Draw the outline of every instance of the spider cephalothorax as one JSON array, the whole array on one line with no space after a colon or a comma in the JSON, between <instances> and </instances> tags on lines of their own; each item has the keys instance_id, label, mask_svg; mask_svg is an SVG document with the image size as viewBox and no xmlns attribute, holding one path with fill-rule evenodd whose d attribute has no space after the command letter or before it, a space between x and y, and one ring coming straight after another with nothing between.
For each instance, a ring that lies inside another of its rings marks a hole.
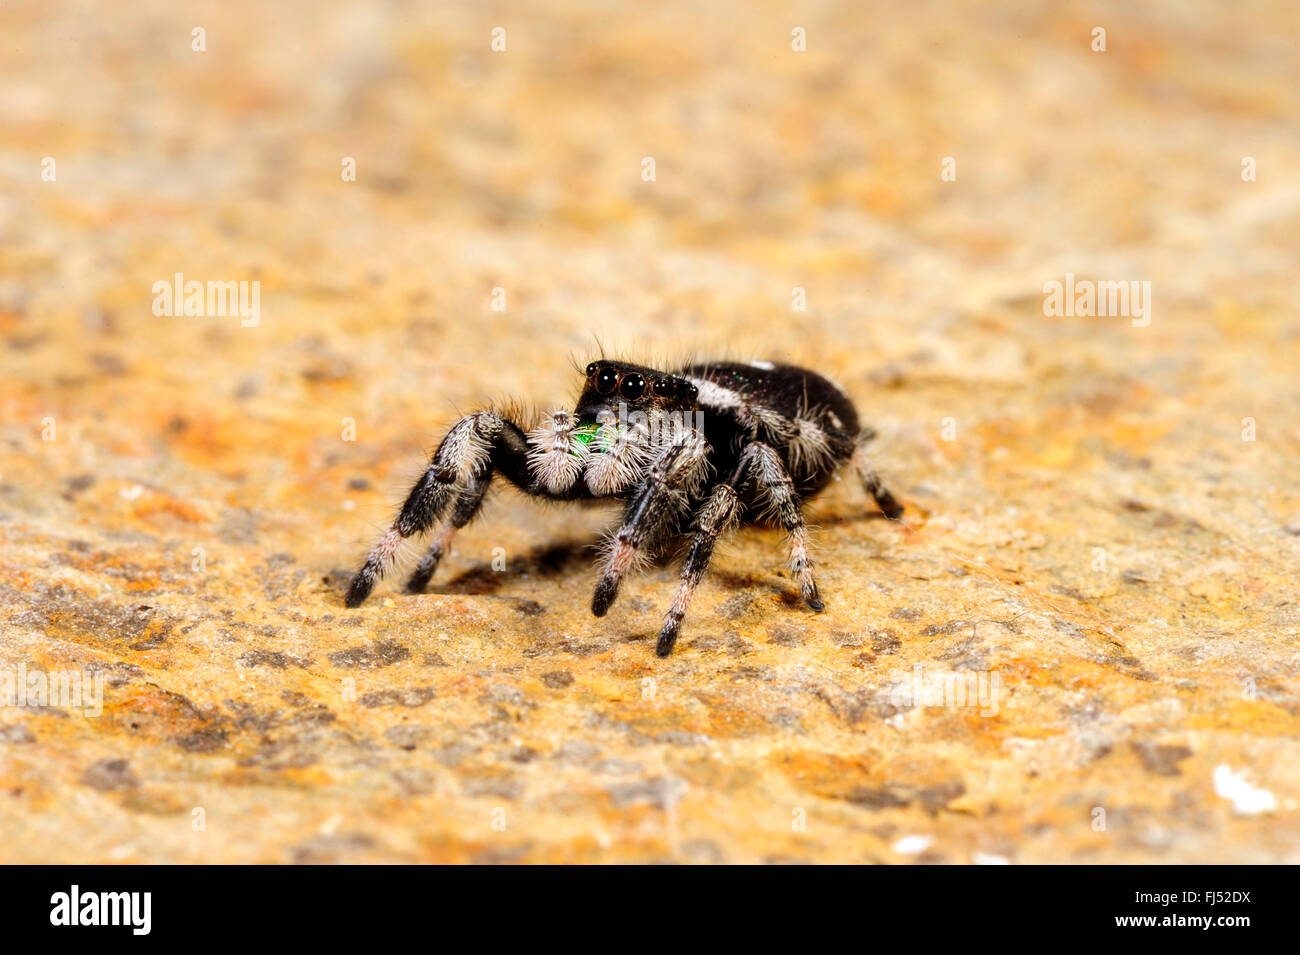
<instances>
[{"instance_id":1,"label":"spider cephalothorax","mask_svg":"<svg viewBox=\"0 0 1300 955\"><path fill-rule=\"evenodd\" d=\"M824 609L812 571L801 501L824 487L839 467L852 460L866 488L887 516L896 519L903 511L867 463L864 449L874 432L860 428L856 409L842 391L814 371L766 362L693 364L670 373L620 361L598 360L587 365L584 388L573 411L557 410L528 431L494 410L479 411L461 418L442 441L389 531L382 537L352 581L345 603L358 607L395 560L401 541L444 522L407 585L411 592L423 591L455 533L475 516L495 473L529 494L560 500L611 498L625 501L624 517L612 540L593 598L593 614L603 616L615 600L620 582L637 557L685 534L690 540L679 588L659 636L657 652L666 657L675 644L685 612L720 535L743 519L775 521L789 532L791 570L810 609Z\"/></svg>"}]
</instances>

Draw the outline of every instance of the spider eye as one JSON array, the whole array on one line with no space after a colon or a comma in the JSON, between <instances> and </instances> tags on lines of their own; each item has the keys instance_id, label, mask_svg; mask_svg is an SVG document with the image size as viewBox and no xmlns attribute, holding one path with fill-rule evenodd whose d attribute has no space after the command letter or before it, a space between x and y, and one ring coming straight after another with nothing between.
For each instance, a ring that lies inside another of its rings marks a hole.
<instances>
[{"instance_id":1,"label":"spider eye","mask_svg":"<svg viewBox=\"0 0 1300 955\"><path fill-rule=\"evenodd\" d=\"M618 383L618 375L613 369L608 368L601 369L596 377L595 386L597 393L604 395L612 394L616 388Z\"/></svg>"},{"instance_id":2,"label":"spider eye","mask_svg":"<svg viewBox=\"0 0 1300 955\"><path fill-rule=\"evenodd\" d=\"M656 378L653 383L653 391L656 396L661 397L667 397L671 395L673 390L671 380L660 378Z\"/></svg>"},{"instance_id":3,"label":"spider eye","mask_svg":"<svg viewBox=\"0 0 1300 955\"><path fill-rule=\"evenodd\" d=\"M595 362L591 362L586 368L586 374L588 378L594 375L599 365Z\"/></svg>"},{"instance_id":4,"label":"spider eye","mask_svg":"<svg viewBox=\"0 0 1300 955\"><path fill-rule=\"evenodd\" d=\"M637 373L630 373L623 378L620 389L620 393L626 400L635 400L641 397L644 393L646 389L646 382L643 376Z\"/></svg>"}]
</instances>

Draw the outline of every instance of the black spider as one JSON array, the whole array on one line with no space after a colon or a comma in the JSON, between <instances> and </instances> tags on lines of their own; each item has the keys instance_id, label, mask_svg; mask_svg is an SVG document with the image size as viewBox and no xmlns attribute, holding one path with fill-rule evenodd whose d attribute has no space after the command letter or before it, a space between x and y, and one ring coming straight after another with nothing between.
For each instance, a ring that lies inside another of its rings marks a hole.
<instances>
[{"instance_id":1,"label":"black spider","mask_svg":"<svg viewBox=\"0 0 1300 955\"><path fill-rule=\"evenodd\" d=\"M451 428L407 498L392 528L382 537L352 581L345 601L348 607L360 606L395 559L402 539L425 532L446 518L407 586L412 593L423 591L455 533L475 516L496 472L528 494L561 500L616 498L626 501L623 521L610 543L605 569L593 596L592 613L602 617L614 601L622 578L638 557L683 534L691 537L679 588L657 641L657 654L670 654L693 593L706 569L719 536L741 520L773 519L789 533L791 568L806 603L816 612L824 609L813 575L800 501L820 491L843 464L852 460L867 491L891 520L904 511L866 462L865 447L875 432L860 428L857 412L847 396L823 376L797 367L766 362L693 364L670 373L625 362L598 360L587 366L585 386L574 411L557 411L528 433L500 413L488 409L465 416Z\"/></svg>"}]
</instances>

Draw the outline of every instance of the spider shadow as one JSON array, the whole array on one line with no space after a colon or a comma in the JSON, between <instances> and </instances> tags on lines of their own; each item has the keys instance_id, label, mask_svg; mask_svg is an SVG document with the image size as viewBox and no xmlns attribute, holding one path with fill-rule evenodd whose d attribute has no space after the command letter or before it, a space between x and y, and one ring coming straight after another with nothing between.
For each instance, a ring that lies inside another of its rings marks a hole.
<instances>
[{"instance_id":1,"label":"spider shadow","mask_svg":"<svg viewBox=\"0 0 1300 955\"><path fill-rule=\"evenodd\" d=\"M468 595L489 595L498 593L509 579L524 574L545 579L566 576L580 567L590 567L595 548L590 541L567 541L534 548L510 560L507 571L496 571L490 561L478 563L440 584L432 584L426 592Z\"/></svg>"},{"instance_id":2,"label":"spider shadow","mask_svg":"<svg viewBox=\"0 0 1300 955\"><path fill-rule=\"evenodd\" d=\"M597 554L596 542L588 540L570 540L533 548L509 561L507 572L494 570L491 561L480 562L441 583L431 584L424 592L478 596L497 594L509 579L525 574L543 579L558 579L581 569L590 569ZM680 535L674 542L649 558L649 567L680 566L690 540L690 535ZM710 568L709 577L732 590L744 590L758 585L755 574L736 573ZM866 521L888 521L881 512L870 512L848 515L829 515L815 521L816 527L851 526ZM782 603L792 607L803 606L798 590L780 586L767 585ZM779 525L760 523L750 526L765 530L780 530Z\"/></svg>"},{"instance_id":3,"label":"spider shadow","mask_svg":"<svg viewBox=\"0 0 1300 955\"><path fill-rule=\"evenodd\" d=\"M774 564L770 567L765 565L751 573L733 572L710 567L709 576L715 583L737 592L756 589L768 591L783 606L796 610L805 608L805 603L797 587L788 578L779 583L760 579L765 575L786 570L787 566L783 545L779 543ZM870 510L861 512L818 515L811 517L809 524L814 530L833 527L851 527L868 522L890 522L890 518L878 510ZM780 524L773 521L761 521L749 526L764 531L784 532Z\"/></svg>"},{"instance_id":4,"label":"spider shadow","mask_svg":"<svg viewBox=\"0 0 1300 955\"><path fill-rule=\"evenodd\" d=\"M894 522L882 512L878 510L871 510L866 512L850 514L843 513L813 516L810 520L810 526L817 528L851 526L868 522L883 522L890 523Z\"/></svg>"}]
</instances>

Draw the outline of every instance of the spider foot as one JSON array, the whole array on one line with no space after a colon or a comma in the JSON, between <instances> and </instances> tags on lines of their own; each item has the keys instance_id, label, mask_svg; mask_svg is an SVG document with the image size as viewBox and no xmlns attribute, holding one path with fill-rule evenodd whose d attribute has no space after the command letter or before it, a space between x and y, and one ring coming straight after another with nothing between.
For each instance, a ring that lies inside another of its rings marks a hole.
<instances>
[{"instance_id":1,"label":"spider foot","mask_svg":"<svg viewBox=\"0 0 1300 955\"><path fill-rule=\"evenodd\" d=\"M670 613L659 635L656 647L656 655L662 658L670 655L678 638L682 620L682 616L675 613Z\"/></svg>"},{"instance_id":2,"label":"spider foot","mask_svg":"<svg viewBox=\"0 0 1300 955\"><path fill-rule=\"evenodd\" d=\"M604 576L599 582L593 595L592 606L592 613L597 617L603 617L616 598L619 585L619 578L614 576Z\"/></svg>"}]
</instances>

